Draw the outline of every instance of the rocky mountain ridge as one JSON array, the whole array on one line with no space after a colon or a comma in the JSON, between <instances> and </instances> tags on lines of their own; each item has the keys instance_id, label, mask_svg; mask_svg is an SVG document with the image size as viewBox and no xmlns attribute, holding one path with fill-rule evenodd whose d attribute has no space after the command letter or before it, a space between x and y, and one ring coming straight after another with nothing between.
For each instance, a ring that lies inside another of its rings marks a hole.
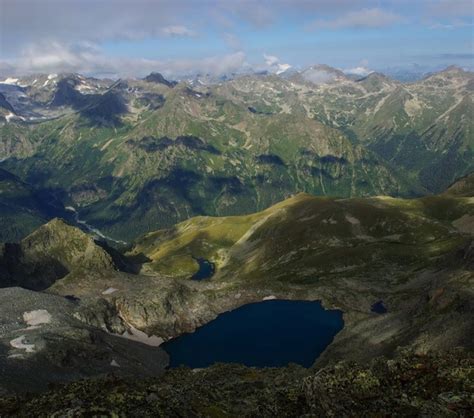
<instances>
[{"instance_id":1,"label":"rocky mountain ridge","mask_svg":"<svg viewBox=\"0 0 474 418\"><path fill-rule=\"evenodd\" d=\"M336 69L314 65L310 70L335 75L335 79L329 82L274 75L244 75L210 85L166 82L152 82L144 80L98 80L73 74L36 76L0 85L0 91L14 108L17 116L0 123L0 144L4 156L0 166L36 188L53 190L65 206L74 206L88 223L117 239L130 240L142 233L168 226L194 215L237 215L263 209L297 192L346 197L371 195L412 196L440 192L456 179L472 171L474 137L472 133L472 73L453 67L414 83L400 83L375 72L359 80L343 76ZM133 226L134 234L124 222L125 218Z\"/></svg>"}]
</instances>

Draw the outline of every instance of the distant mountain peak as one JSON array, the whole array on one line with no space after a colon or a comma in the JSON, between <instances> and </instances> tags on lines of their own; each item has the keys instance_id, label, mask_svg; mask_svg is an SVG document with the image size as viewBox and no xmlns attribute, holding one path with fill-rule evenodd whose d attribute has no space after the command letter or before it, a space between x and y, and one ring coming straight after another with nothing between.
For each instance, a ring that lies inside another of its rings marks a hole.
<instances>
[{"instance_id":1,"label":"distant mountain peak","mask_svg":"<svg viewBox=\"0 0 474 418\"><path fill-rule=\"evenodd\" d=\"M171 81L166 80L162 74L157 72L153 72L144 78L145 81L150 82L156 83L163 84L171 88L173 88L177 83L174 81L169 82Z\"/></svg>"},{"instance_id":2,"label":"distant mountain peak","mask_svg":"<svg viewBox=\"0 0 474 418\"><path fill-rule=\"evenodd\" d=\"M309 67L305 70L303 71L310 70L314 70L323 71L340 76L345 76L345 74L340 70L336 68L330 66L326 64L314 64Z\"/></svg>"},{"instance_id":3,"label":"distant mountain peak","mask_svg":"<svg viewBox=\"0 0 474 418\"><path fill-rule=\"evenodd\" d=\"M357 79L356 82L362 85L367 89L371 91L376 90L382 89L386 87L397 87L400 83L396 80L392 79L392 78L382 73L377 72L373 72L362 78Z\"/></svg>"},{"instance_id":4,"label":"distant mountain peak","mask_svg":"<svg viewBox=\"0 0 474 418\"><path fill-rule=\"evenodd\" d=\"M378 72L371 72L371 73L361 78L360 80L381 80L390 82L394 82L394 80L390 77L382 73Z\"/></svg>"},{"instance_id":5,"label":"distant mountain peak","mask_svg":"<svg viewBox=\"0 0 474 418\"><path fill-rule=\"evenodd\" d=\"M456 65L451 65L444 69L445 70L440 71L441 73L452 72L465 72L464 69Z\"/></svg>"},{"instance_id":6,"label":"distant mountain peak","mask_svg":"<svg viewBox=\"0 0 474 418\"><path fill-rule=\"evenodd\" d=\"M325 84L343 80L347 80L349 78L340 70L329 66L325 64L315 64L303 70L300 74L303 79L307 81L311 82L315 84Z\"/></svg>"},{"instance_id":7,"label":"distant mountain peak","mask_svg":"<svg viewBox=\"0 0 474 418\"><path fill-rule=\"evenodd\" d=\"M465 71L464 69L460 67L455 65L452 65L440 71L430 73L425 77L425 81L432 78L443 77L471 77L473 73L469 71Z\"/></svg>"}]
</instances>

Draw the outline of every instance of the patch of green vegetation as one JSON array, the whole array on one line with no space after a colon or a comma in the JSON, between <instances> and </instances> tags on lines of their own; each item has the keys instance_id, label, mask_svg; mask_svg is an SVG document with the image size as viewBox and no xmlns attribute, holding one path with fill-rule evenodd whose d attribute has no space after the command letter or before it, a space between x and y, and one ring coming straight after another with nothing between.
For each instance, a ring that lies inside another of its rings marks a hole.
<instances>
[{"instance_id":1,"label":"patch of green vegetation","mask_svg":"<svg viewBox=\"0 0 474 418\"><path fill-rule=\"evenodd\" d=\"M191 257L203 257L215 263L218 275L212 280L234 280L255 282L259 280L303 283L316 282L324 277L330 278L347 276L356 277L372 277L394 275L405 279L418 270L434 265L439 258L445 258L465 245L469 238L457 233L449 221L466 212L462 199L443 197L408 200L385 198L357 199L345 199L317 198L303 193L267 209L249 216L219 218L205 217L192 218L170 229L148 234L138 239L130 255L143 254L152 261L145 264L146 268L175 278L190 277L197 269ZM439 215L445 212L445 208L456 208L455 216ZM438 207L437 215L433 216L434 207Z\"/></svg>"}]
</instances>

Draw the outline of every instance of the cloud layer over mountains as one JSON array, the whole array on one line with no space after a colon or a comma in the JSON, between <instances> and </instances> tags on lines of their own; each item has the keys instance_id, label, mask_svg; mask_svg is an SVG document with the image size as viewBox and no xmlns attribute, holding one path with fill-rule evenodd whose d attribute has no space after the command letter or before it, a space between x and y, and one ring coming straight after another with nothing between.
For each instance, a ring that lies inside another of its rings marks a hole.
<instances>
[{"instance_id":1,"label":"cloud layer over mountains","mask_svg":"<svg viewBox=\"0 0 474 418\"><path fill-rule=\"evenodd\" d=\"M237 71L249 65L278 72L288 69L290 65L304 65L310 51L319 62L331 62L330 56L324 48L331 48L331 42L345 42L341 37L367 32L373 37L372 31L393 30L421 26L435 30L451 32L472 27L472 3L468 0L422 0L415 2L404 0L364 0L355 2L350 0L243 0L239 1L215 0L194 1L189 0L0 0L0 71L20 73L54 71L76 71L85 73L116 74L121 75L144 74L153 69L173 73L200 72L219 73ZM367 59L367 50L377 51L380 46L367 38L351 48L360 50L358 58L346 66L356 68L360 60ZM455 53L465 54L469 47L467 39L461 50L439 50L436 54ZM459 36L450 35L454 45L459 45ZM295 34L296 39L287 39L286 32Z\"/></svg>"}]
</instances>

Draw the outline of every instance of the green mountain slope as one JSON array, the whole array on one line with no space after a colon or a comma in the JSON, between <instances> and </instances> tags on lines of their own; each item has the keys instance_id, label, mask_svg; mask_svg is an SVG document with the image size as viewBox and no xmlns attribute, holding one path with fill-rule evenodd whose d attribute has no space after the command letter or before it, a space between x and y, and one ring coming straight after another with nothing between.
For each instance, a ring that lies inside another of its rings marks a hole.
<instances>
[{"instance_id":1,"label":"green mountain slope","mask_svg":"<svg viewBox=\"0 0 474 418\"><path fill-rule=\"evenodd\" d=\"M472 242L474 211L473 198L436 196L412 200L393 199L389 197L345 199L320 198L299 194L262 212L238 217L197 217L181 223L172 228L149 233L138 240L128 254L130 262L136 263L139 276L121 274L71 274L66 278L56 281L49 291L65 295L72 294L84 299L102 297L103 290L110 287L118 290L107 298L123 320L148 334L167 337L190 331L224 311L268 297L288 299L322 300L326 307L343 309L345 326L319 361L323 363L335 358L367 358L374 355L391 353L397 346L440 349L456 345L471 346L471 333L469 319L472 279ZM190 279L199 267L194 257L202 257L215 264L216 271L211 279L197 282ZM370 312L370 305L382 299L391 315L381 317Z\"/></svg>"},{"instance_id":2,"label":"green mountain slope","mask_svg":"<svg viewBox=\"0 0 474 418\"><path fill-rule=\"evenodd\" d=\"M381 194L405 194L413 190L400 174L390 168L373 153L351 143L341 132L301 115L280 114L262 115L253 113L245 107L217 97L204 97L184 86L177 86L169 93L163 106L137 114L127 116L119 126L91 126L86 117L76 114L40 124L34 130L42 139L31 157L7 160L4 165L39 186L57 189L71 198L65 203L79 208L82 216L92 224L117 237L130 239L144 232L174 223L197 214L220 215L238 214L263 209L297 191L346 196Z\"/></svg>"},{"instance_id":3,"label":"green mountain slope","mask_svg":"<svg viewBox=\"0 0 474 418\"><path fill-rule=\"evenodd\" d=\"M330 82L319 82L312 77L244 76L220 84L192 88L188 85L140 80L101 82L76 75L63 75L24 89L34 108L43 111L46 119L0 123L1 145L7 158L1 165L36 187L54 189L66 205L76 207L82 219L115 238L130 240L142 233L170 225L195 215L227 216L261 210L297 192L346 197L377 195L408 196L440 192L455 180L473 170L472 92L473 74L452 67L416 83L402 84L375 72L362 80L353 80L325 67L315 67L309 72L322 71L331 75Z\"/></svg>"},{"instance_id":4,"label":"green mountain slope","mask_svg":"<svg viewBox=\"0 0 474 418\"><path fill-rule=\"evenodd\" d=\"M65 212L61 203L56 199L54 195L47 191L38 191L30 185L22 181L16 176L5 170L0 169L0 241L15 241L23 237L46 222L54 216L64 216Z\"/></svg>"}]
</instances>

